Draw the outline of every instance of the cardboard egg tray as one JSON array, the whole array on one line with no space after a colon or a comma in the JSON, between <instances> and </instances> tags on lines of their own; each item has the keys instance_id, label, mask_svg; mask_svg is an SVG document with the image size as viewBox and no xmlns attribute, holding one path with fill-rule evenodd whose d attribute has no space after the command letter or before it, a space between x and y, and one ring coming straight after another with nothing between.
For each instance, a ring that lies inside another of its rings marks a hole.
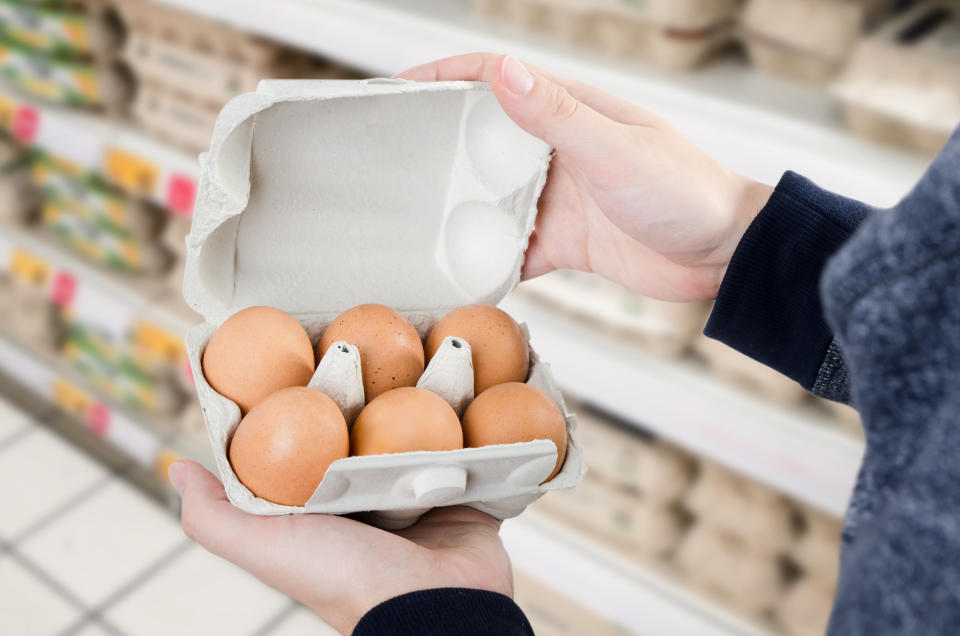
<instances>
[{"instance_id":1,"label":"cardboard egg tray","mask_svg":"<svg viewBox=\"0 0 960 636\"><path fill-rule=\"evenodd\" d=\"M862 34L891 12L896 2L890 0L749 0L740 19L740 31L752 64L763 71L816 84L823 84L835 76L846 62Z\"/></svg>"},{"instance_id":2,"label":"cardboard egg tray","mask_svg":"<svg viewBox=\"0 0 960 636\"><path fill-rule=\"evenodd\" d=\"M281 308L298 319L316 344L325 328L342 310L373 301L398 309L424 336L449 309L476 302L495 304L518 283L524 251L535 220L537 200L545 182L551 149L510 122L486 84L465 82L420 83L375 78L363 81L265 80L255 92L230 100L219 116L209 152L202 155L200 188L187 245L184 297L207 322L188 331L186 345L217 466L230 502L252 514L366 513L372 523L393 528L410 525L428 508L463 503L500 518L513 517L548 490L575 487L584 473L582 454L573 435L576 417L568 412L549 370L532 349L529 382L554 399L568 423L568 451L560 472L546 484L558 452L550 440L455 450L344 458L333 463L305 507L283 506L255 497L234 475L226 455L230 439L241 418L238 405L213 391L202 375L202 350L217 326L238 310L255 304ZM468 342L448 337L418 383L443 396L459 413L472 397L473 374ZM322 360L311 383L337 401L350 423L362 404L361 372L357 350L346 343L334 343Z\"/></svg>"},{"instance_id":3,"label":"cardboard egg tray","mask_svg":"<svg viewBox=\"0 0 960 636\"><path fill-rule=\"evenodd\" d=\"M629 2L615 0L474 0L474 6L479 12L504 18L527 28L551 33L563 40L583 43L617 56L646 58L666 68L679 69L695 67L732 40L732 27L741 0L654 0L647 2Z\"/></svg>"},{"instance_id":4,"label":"cardboard egg tray","mask_svg":"<svg viewBox=\"0 0 960 636\"><path fill-rule=\"evenodd\" d=\"M936 154L960 121L960 12L956 2L937 1L918 3L914 8L886 24L856 47L849 64L833 86L833 93L842 101L846 121L854 131L875 140L932 155Z\"/></svg>"}]
</instances>

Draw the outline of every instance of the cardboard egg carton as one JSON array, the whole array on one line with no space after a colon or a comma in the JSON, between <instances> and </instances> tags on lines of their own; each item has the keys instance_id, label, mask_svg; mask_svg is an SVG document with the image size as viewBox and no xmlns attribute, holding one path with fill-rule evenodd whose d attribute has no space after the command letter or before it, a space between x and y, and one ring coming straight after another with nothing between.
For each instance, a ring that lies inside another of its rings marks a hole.
<instances>
[{"instance_id":1,"label":"cardboard egg carton","mask_svg":"<svg viewBox=\"0 0 960 636\"><path fill-rule=\"evenodd\" d=\"M520 289L525 294L560 309L572 317L590 323L591 327L598 326L612 333L625 342L638 345L651 352L664 357L676 357L687 351L702 327L709 309L708 303L672 303L645 297L595 275L568 270L562 270L524 282Z\"/></svg>"},{"instance_id":2,"label":"cardboard egg carton","mask_svg":"<svg viewBox=\"0 0 960 636\"><path fill-rule=\"evenodd\" d=\"M801 578L791 585L775 608L775 615L778 623L788 636L821 636L826 633L835 597L835 587L826 586L813 579Z\"/></svg>"},{"instance_id":3,"label":"cardboard egg carton","mask_svg":"<svg viewBox=\"0 0 960 636\"><path fill-rule=\"evenodd\" d=\"M672 552L682 538L686 529L686 518L676 507L647 500L640 494L606 483L591 472L575 490L556 494L537 503L536 508L562 519L582 529L592 537L596 537L620 552L641 560L661 557Z\"/></svg>"},{"instance_id":4,"label":"cardboard egg carton","mask_svg":"<svg viewBox=\"0 0 960 636\"><path fill-rule=\"evenodd\" d=\"M220 475L231 503L254 514L339 513L371 512L370 521L386 527L408 526L432 506L466 504L500 518L513 517L548 490L574 487L584 473L582 454L573 435L576 417L568 412L547 365L532 350L529 383L549 395L565 415L568 431L567 457L558 475L543 485L556 463L557 448L548 440L447 451L352 457L334 461L305 507L283 506L255 497L236 477L226 456L230 439L241 418L238 405L213 391L202 375L203 348L218 325L241 308L261 304L283 309L298 319L316 344L326 326L342 311L364 302L378 302L397 309L414 324L422 338L449 309L475 302L495 304L516 285L551 154L550 148L509 121L486 84L462 82L426 83L377 79L361 81L266 80L254 92L230 100L219 116L209 152L202 155L200 188L188 241L183 296L206 321L186 334L187 351ZM449 337L420 378L420 385L441 394L457 411L472 398L473 374L467 342ZM363 396L357 348L345 343L333 343L310 384L334 398L351 422Z\"/></svg>"},{"instance_id":5,"label":"cardboard egg carton","mask_svg":"<svg viewBox=\"0 0 960 636\"><path fill-rule=\"evenodd\" d=\"M816 84L823 84L835 76L842 68L862 34L891 12L896 3L892 0L749 0L740 19L740 31L751 61L760 70Z\"/></svg>"},{"instance_id":6,"label":"cardboard egg carton","mask_svg":"<svg viewBox=\"0 0 960 636\"><path fill-rule=\"evenodd\" d=\"M141 82L131 107L131 113L141 127L153 136L171 143L191 153L198 153L208 148L219 108L151 82Z\"/></svg>"},{"instance_id":7,"label":"cardboard egg carton","mask_svg":"<svg viewBox=\"0 0 960 636\"><path fill-rule=\"evenodd\" d=\"M776 556L753 551L748 542L719 528L697 523L686 535L677 549L675 560L677 565L690 585L748 617L759 619L776 606L784 594L786 579L782 564Z\"/></svg>"},{"instance_id":8,"label":"cardboard egg carton","mask_svg":"<svg viewBox=\"0 0 960 636\"><path fill-rule=\"evenodd\" d=\"M794 543L796 532L793 510L787 500L772 491L709 462L702 462L697 480L687 493L684 501L686 508L696 516L698 524L715 527L748 543L752 551L765 554L786 554Z\"/></svg>"},{"instance_id":9,"label":"cardboard egg carton","mask_svg":"<svg viewBox=\"0 0 960 636\"><path fill-rule=\"evenodd\" d=\"M759 362L731 348L719 341L701 335L696 338L693 349L700 355L715 374L732 383L737 384L774 402L790 405L795 404L805 399L809 394L800 384Z\"/></svg>"},{"instance_id":10,"label":"cardboard egg carton","mask_svg":"<svg viewBox=\"0 0 960 636\"><path fill-rule=\"evenodd\" d=\"M742 0L652 0L648 2L630 2L615 0L473 0L476 11L506 19L530 29L548 32L564 40L584 43L617 56L646 58L666 68L679 69L694 67L711 56L732 40L732 25Z\"/></svg>"},{"instance_id":11,"label":"cardboard egg carton","mask_svg":"<svg viewBox=\"0 0 960 636\"><path fill-rule=\"evenodd\" d=\"M146 0L121 0L113 4L129 31L122 56L142 84L160 85L191 97L194 102L204 102L217 109L237 94L254 90L262 77L302 77L324 72L328 77L335 71L327 64L320 65L303 54L225 25Z\"/></svg>"},{"instance_id":12,"label":"cardboard egg carton","mask_svg":"<svg viewBox=\"0 0 960 636\"><path fill-rule=\"evenodd\" d=\"M919 3L909 11L888 22L857 46L848 65L831 89L842 102L847 123L856 132L877 141L933 155L938 152L960 120L960 10L955 2L939 0Z\"/></svg>"}]
</instances>

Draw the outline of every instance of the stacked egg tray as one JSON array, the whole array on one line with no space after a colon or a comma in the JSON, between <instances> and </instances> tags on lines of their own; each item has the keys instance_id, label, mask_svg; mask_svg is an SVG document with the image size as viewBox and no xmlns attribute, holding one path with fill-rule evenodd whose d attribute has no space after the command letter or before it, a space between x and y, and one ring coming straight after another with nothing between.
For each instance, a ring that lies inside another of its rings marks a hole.
<instances>
[{"instance_id":1,"label":"stacked egg tray","mask_svg":"<svg viewBox=\"0 0 960 636\"><path fill-rule=\"evenodd\" d=\"M762 485L656 439L640 435L585 405L577 405L579 416L578 437L587 459L588 475L577 489L542 499L533 509L561 520L641 566L680 583L737 614L776 633L792 636L815 636L824 632L835 592L841 528L839 520L795 502Z\"/></svg>"},{"instance_id":2,"label":"stacked egg tray","mask_svg":"<svg viewBox=\"0 0 960 636\"><path fill-rule=\"evenodd\" d=\"M263 77L292 78L300 77L347 78L355 74L345 68L198 16L145 0L119 0L112 3L115 10L120 16L128 34L121 55L138 83L131 114L151 134L193 153L198 153L208 148L216 117L223 104L236 95L253 90Z\"/></svg>"},{"instance_id":3,"label":"stacked egg tray","mask_svg":"<svg viewBox=\"0 0 960 636\"><path fill-rule=\"evenodd\" d=\"M857 412L848 406L814 397L796 382L718 341L707 338L702 332L712 304L706 302L672 303L651 299L594 275L571 271L557 271L527 282L518 289L517 293L564 315L571 320L608 333L622 343L664 358L673 359L692 359L719 378L751 395L786 408L796 408L810 403L830 414L832 422L851 436L861 438L863 433Z\"/></svg>"},{"instance_id":4,"label":"stacked egg tray","mask_svg":"<svg viewBox=\"0 0 960 636\"><path fill-rule=\"evenodd\" d=\"M550 33L563 41L580 43L608 53L612 56L647 59L668 69L684 69L694 67L719 53L732 40L734 20L740 7L740 0L694 0L683 2L668 0L654 0L642 3L614 0L474 0L473 5L479 12L518 24L532 30Z\"/></svg>"},{"instance_id":5,"label":"stacked egg tray","mask_svg":"<svg viewBox=\"0 0 960 636\"><path fill-rule=\"evenodd\" d=\"M4 0L0 4L0 76L26 93L44 100L119 114L125 111L132 88L128 78L115 59L115 52L122 35L114 17L99 1L78 2L19 2Z\"/></svg>"}]
</instances>

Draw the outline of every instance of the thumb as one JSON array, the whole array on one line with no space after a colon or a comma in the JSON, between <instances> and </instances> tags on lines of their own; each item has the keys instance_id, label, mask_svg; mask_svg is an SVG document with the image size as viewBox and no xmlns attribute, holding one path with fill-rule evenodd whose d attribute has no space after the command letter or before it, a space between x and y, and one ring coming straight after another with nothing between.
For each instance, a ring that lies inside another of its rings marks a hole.
<instances>
[{"instance_id":1,"label":"thumb","mask_svg":"<svg viewBox=\"0 0 960 636\"><path fill-rule=\"evenodd\" d=\"M623 137L620 124L602 115L574 97L561 85L530 70L514 57L506 55L500 59L499 72L489 73L490 84L504 111L518 126L574 159L585 172L590 172L590 164L598 164L599 160L622 153Z\"/></svg>"}]
</instances>

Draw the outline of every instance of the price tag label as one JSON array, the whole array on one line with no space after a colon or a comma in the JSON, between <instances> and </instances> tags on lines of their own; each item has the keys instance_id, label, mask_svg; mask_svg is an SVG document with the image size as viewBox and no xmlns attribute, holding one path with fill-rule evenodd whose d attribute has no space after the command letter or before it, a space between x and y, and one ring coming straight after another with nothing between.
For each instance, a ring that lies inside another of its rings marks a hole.
<instances>
[{"instance_id":1,"label":"price tag label","mask_svg":"<svg viewBox=\"0 0 960 636\"><path fill-rule=\"evenodd\" d=\"M91 403L91 399L85 392L66 381L61 379L54 380L52 395L53 401L61 410L68 414L76 416L82 416L87 413Z\"/></svg>"},{"instance_id":2,"label":"price tag label","mask_svg":"<svg viewBox=\"0 0 960 636\"><path fill-rule=\"evenodd\" d=\"M13 277L25 283L38 286L45 286L53 269L46 262L21 248L15 248L11 253L9 267Z\"/></svg>"},{"instance_id":3,"label":"price tag label","mask_svg":"<svg viewBox=\"0 0 960 636\"><path fill-rule=\"evenodd\" d=\"M77 286L77 281L75 277L67 272L61 270L57 272L54 277L50 292L51 298L56 305L62 308L68 307L72 302L76 294Z\"/></svg>"},{"instance_id":4,"label":"price tag label","mask_svg":"<svg viewBox=\"0 0 960 636\"><path fill-rule=\"evenodd\" d=\"M159 172L157 166L151 162L122 149L112 148L107 151L105 171L107 178L113 181L120 186L134 192L146 194L152 194L156 191Z\"/></svg>"},{"instance_id":5,"label":"price tag label","mask_svg":"<svg viewBox=\"0 0 960 636\"><path fill-rule=\"evenodd\" d=\"M101 437L106 435L110 428L111 414L109 407L98 402L91 405L87 412L86 424L92 432Z\"/></svg>"},{"instance_id":6,"label":"price tag label","mask_svg":"<svg viewBox=\"0 0 960 636\"><path fill-rule=\"evenodd\" d=\"M15 139L23 143L31 143L35 138L39 129L41 117L39 111L28 105L20 105L15 111L11 132Z\"/></svg>"},{"instance_id":7,"label":"price tag label","mask_svg":"<svg viewBox=\"0 0 960 636\"><path fill-rule=\"evenodd\" d=\"M174 173L168 179L165 197L165 203L170 210L179 215L188 217L192 215L197 189L197 183L193 178L183 175Z\"/></svg>"},{"instance_id":8,"label":"price tag label","mask_svg":"<svg viewBox=\"0 0 960 636\"><path fill-rule=\"evenodd\" d=\"M12 130L14 119L16 112L17 106L15 102L5 97L0 96L0 127L7 130Z\"/></svg>"},{"instance_id":9,"label":"price tag label","mask_svg":"<svg viewBox=\"0 0 960 636\"><path fill-rule=\"evenodd\" d=\"M138 353L151 362L156 361L178 366L185 358L185 346L181 337L149 321L144 320L139 322L134 329L133 337L134 347Z\"/></svg>"}]
</instances>

